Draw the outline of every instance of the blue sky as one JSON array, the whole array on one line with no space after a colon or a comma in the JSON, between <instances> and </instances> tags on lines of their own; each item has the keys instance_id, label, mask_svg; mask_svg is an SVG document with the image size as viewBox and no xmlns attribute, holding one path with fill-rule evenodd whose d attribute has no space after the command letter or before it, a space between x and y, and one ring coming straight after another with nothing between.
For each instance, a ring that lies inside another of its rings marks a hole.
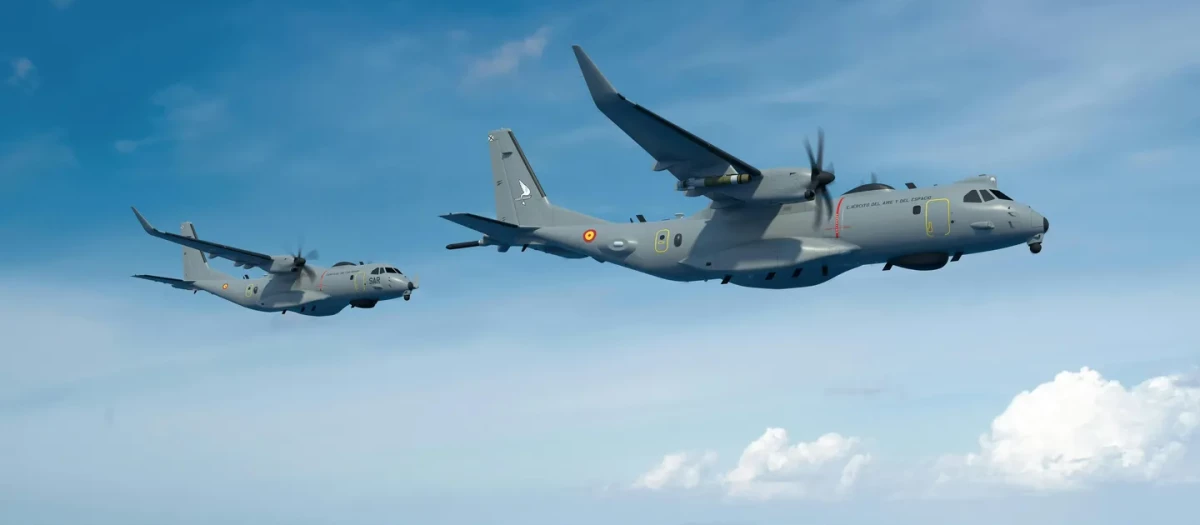
<instances>
[{"instance_id":1,"label":"blue sky","mask_svg":"<svg viewBox=\"0 0 1200 525\"><path fill-rule=\"evenodd\" d=\"M31 523L393 523L796 523L962 523L1059 523L1066 519L1113 523L1178 516L1196 496L1200 349L1191 328L1200 256L1190 218L1200 125L1199 8L1187 2L954 1L577 3L558 6L520 2L446 4L270 2L181 4L44 0L0 8L0 241L0 331L0 521ZM781 292L665 282L614 267L529 253L447 252L443 245L474 235L437 217L452 210L492 214L485 133L500 126L514 128L553 202L608 219L690 213L705 203L679 196L668 177L590 103L570 49L579 43L623 93L759 167L804 164L803 137L824 126L840 193L876 171L886 183L929 185L991 172L1005 191L1049 216L1053 226L1041 255L1019 248L964 259L936 273L859 269L817 288ZM128 206L134 204L163 230L193 220L201 236L264 252L294 250L299 236L329 264L339 259L388 261L423 279L415 300L319 320L267 315L128 278L132 273L179 274L178 249L141 233Z\"/></svg>"}]
</instances>

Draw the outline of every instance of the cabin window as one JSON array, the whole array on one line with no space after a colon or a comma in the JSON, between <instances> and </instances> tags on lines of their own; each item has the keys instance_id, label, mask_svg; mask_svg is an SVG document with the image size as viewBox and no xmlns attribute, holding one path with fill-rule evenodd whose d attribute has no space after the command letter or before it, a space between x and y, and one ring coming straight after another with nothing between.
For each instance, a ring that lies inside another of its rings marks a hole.
<instances>
[{"instance_id":1,"label":"cabin window","mask_svg":"<svg viewBox=\"0 0 1200 525\"><path fill-rule=\"evenodd\" d=\"M1012 199L1008 196L999 190L995 189L990 190L998 199L1011 201Z\"/></svg>"},{"instance_id":2,"label":"cabin window","mask_svg":"<svg viewBox=\"0 0 1200 525\"><path fill-rule=\"evenodd\" d=\"M995 197L990 193L986 190L980 190L980 193L982 197L984 202L987 202L991 200L994 200Z\"/></svg>"},{"instance_id":3,"label":"cabin window","mask_svg":"<svg viewBox=\"0 0 1200 525\"><path fill-rule=\"evenodd\" d=\"M982 201L977 190L973 190L964 196L963 202L972 203L978 203L982 202Z\"/></svg>"},{"instance_id":4,"label":"cabin window","mask_svg":"<svg viewBox=\"0 0 1200 525\"><path fill-rule=\"evenodd\" d=\"M682 243L683 239L683 238L682 234L678 233L674 236L674 244L676 247L680 247Z\"/></svg>"},{"instance_id":5,"label":"cabin window","mask_svg":"<svg viewBox=\"0 0 1200 525\"><path fill-rule=\"evenodd\" d=\"M921 206L919 205L914 205L912 211L913 215L919 215L921 211Z\"/></svg>"}]
</instances>

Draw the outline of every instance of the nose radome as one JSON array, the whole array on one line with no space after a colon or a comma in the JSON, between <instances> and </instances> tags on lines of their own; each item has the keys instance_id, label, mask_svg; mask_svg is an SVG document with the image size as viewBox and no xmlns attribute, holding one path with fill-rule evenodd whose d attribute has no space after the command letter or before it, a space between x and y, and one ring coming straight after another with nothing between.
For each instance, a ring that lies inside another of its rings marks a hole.
<instances>
[{"instance_id":1,"label":"nose radome","mask_svg":"<svg viewBox=\"0 0 1200 525\"><path fill-rule=\"evenodd\" d=\"M1049 226L1049 222L1047 218L1043 216L1043 233L1048 232Z\"/></svg>"}]
</instances>

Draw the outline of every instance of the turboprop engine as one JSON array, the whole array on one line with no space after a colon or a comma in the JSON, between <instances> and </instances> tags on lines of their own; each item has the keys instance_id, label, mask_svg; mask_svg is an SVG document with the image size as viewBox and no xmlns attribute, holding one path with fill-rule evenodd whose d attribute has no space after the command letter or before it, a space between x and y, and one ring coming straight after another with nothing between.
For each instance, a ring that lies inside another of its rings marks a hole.
<instances>
[{"instance_id":1,"label":"turboprop engine","mask_svg":"<svg viewBox=\"0 0 1200 525\"><path fill-rule=\"evenodd\" d=\"M812 199L808 194L811 178L807 169L801 168L772 168L763 170L761 177L755 178L748 174L731 174L682 180L677 183L676 190L684 192L688 196L709 196L716 201L729 200L759 204L779 204L806 201Z\"/></svg>"}]
</instances>

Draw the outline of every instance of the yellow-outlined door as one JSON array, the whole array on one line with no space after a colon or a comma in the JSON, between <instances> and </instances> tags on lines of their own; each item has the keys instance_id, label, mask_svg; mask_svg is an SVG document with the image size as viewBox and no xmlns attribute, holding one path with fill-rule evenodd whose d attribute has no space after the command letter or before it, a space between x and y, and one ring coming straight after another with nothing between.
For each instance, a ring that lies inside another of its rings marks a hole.
<instances>
[{"instance_id":1,"label":"yellow-outlined door","mask_svg":"<svg viewBox=\"0 0 1200 525\"><path fill-rule=\"evenodd\" d=\"M950 209L950 200L946 198L938 198L927 201L925 208L926 235L931 237L942 235L950 235L951 214ZM942 213L943 207L945 212L944 219Z\"/></svg>"},{"instance_id":2,"label":"yellow-outlined door","mask_svg":"<svg viewBox=\"0 0 1200 525\"><path fill-rule=\"evenodd\" d=\"M669 248L669 243L670 233L669 229L661 229L656 233L654 246L657 253L665 253Z\"/></svg>"}]
</instances>

